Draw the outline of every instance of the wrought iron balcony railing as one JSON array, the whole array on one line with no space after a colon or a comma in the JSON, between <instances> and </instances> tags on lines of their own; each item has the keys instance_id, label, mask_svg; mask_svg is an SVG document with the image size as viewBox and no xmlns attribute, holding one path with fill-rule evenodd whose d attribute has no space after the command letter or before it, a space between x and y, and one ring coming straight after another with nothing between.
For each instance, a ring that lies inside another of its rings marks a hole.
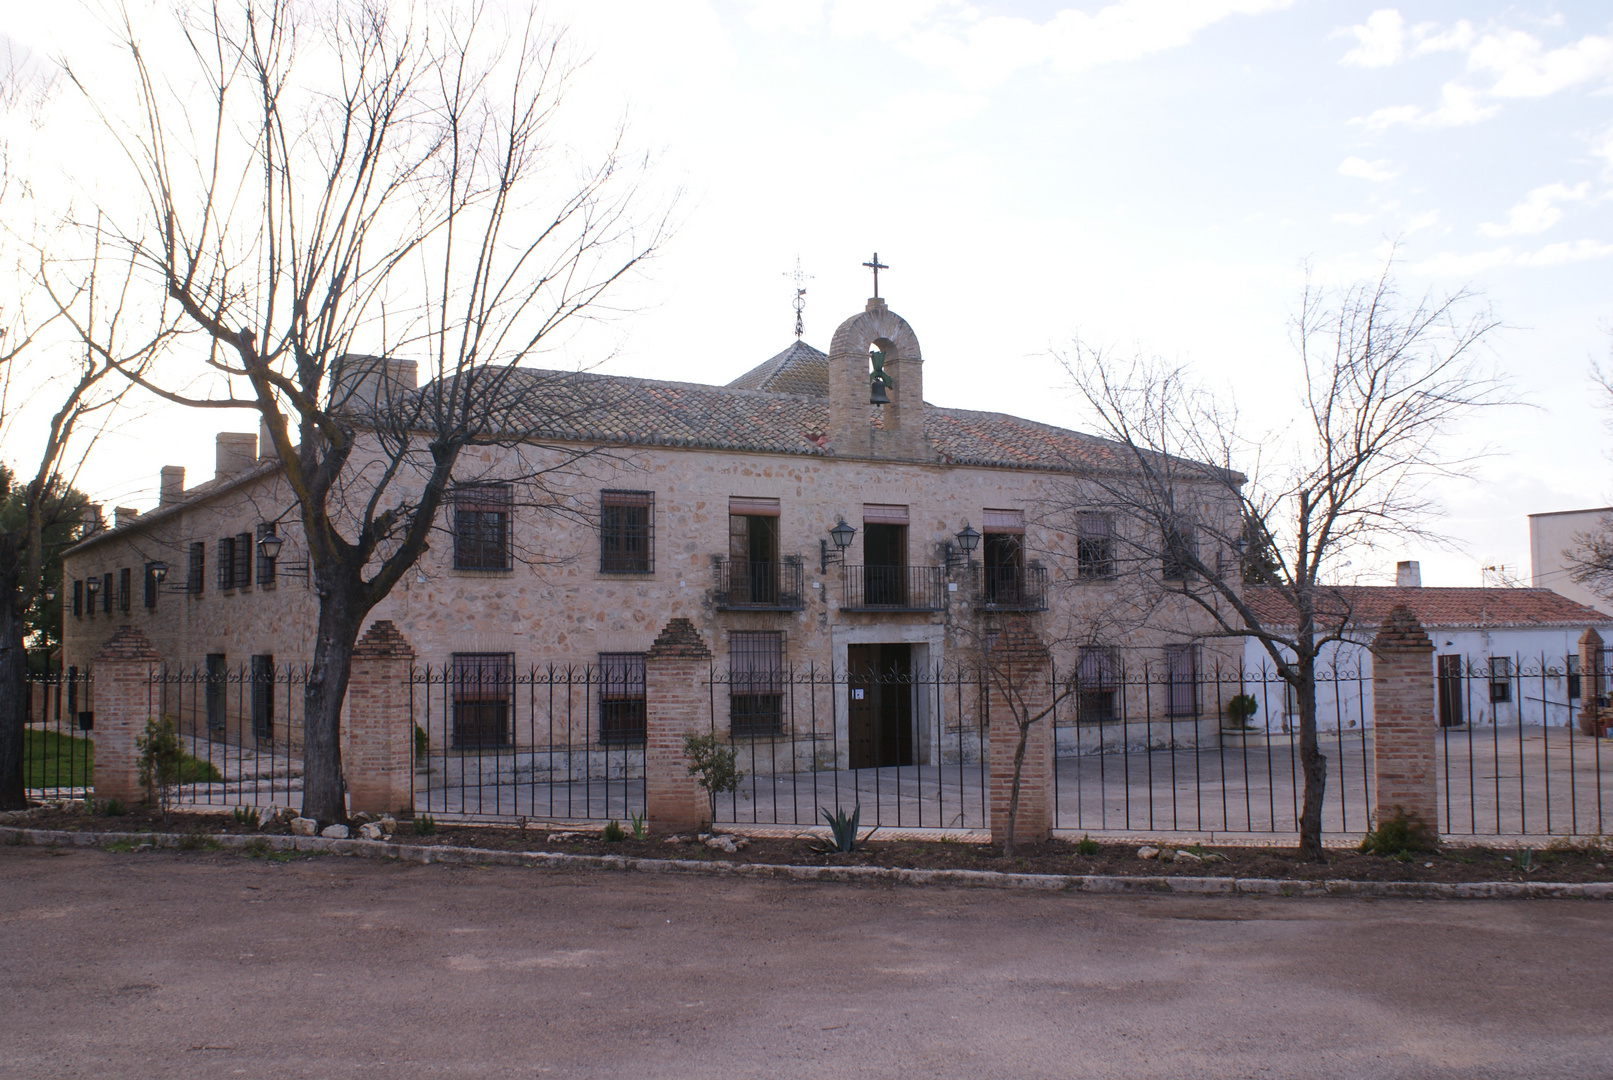
<instances>
[{"instance_id":1,"label":"wrought iron balcony railing","mask_svg":"<svg viewBox=\"0 0 1613 1080\"><path fill-rule=\"evenodd\" d=\"M845 566L845 583L841 609L848 610L914 611L939 611L945 607L945 590L942 568L917 566L849 566Z\"/></svg>"},{"instance_id":2,"label":"wrought iron balcony railing","mask_svg":"<svg viewBox=\"0 0 1613 1080\"><path fill-rule=\"evenodd\" d=\"M1047 571L1045 567L989 567L979 566L977 570L974 604L977 609L1005 611L1046 611L1048 606Z\"/></svg>"},{"instance_id":3,"label":"wrought iron balcony railing","mask_svg":"<svg viewBox=\"0 0 1613 1080\"><path fill-rule=\"evenodd\" d=\"M800 556L787 556L777 562L757 562L720 557L714 560L715 587L714 601L717 608L727 610L761 610L794 611L803 609L803 565Z\"/></svg>"}]
</instances>

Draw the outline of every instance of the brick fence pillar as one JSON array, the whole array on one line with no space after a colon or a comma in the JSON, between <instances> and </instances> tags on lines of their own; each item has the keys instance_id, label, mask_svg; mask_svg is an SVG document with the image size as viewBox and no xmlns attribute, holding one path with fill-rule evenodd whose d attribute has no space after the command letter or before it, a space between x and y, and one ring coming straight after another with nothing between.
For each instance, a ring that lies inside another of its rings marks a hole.
<instances>
[{"instance_id":1,"label":"brick fence pillar","mask_svg":"<svg viewBox=\"0 0 1613 1080\"><path fill-rule=\"evenodd\" d=\"M414 651L390 620L375 620L353 649L346 701L344 764L351 812L365 812L373 815L412 809L413 725L409 707L409 680Z\"/></svg>"},{"instance_id":2,"label":"brick fence pillar","mask_svg":"<svg viewBox=\"0 0 1613 1080\"><path fill-rule=\"evenodd\" d=\"M1014 832L1016 841L1038 842L1049 838L1053 824L1053 783L1054 749L1050 654L1025 617L1012 618L989 648L986 659L991 722L988 735L989 823L994 843L1002 843L1006 836L1019 731L1015 716L1041 716L1030 727L1021 773L1021 791Z\"/></svg>"},{"instance_id":3,"label":"brick fence pillar","mask_svg":"<svg viewBox=\"0 0 1613 1080\"><path fill-rule=\"evenodd\" d=\"M1375 820L1380 822L1399 809L1437 834L1439 828L1437 798L1435 751L1436 747L1435 676L1432 663L1434 645L1412 613L1404 604L1393 607L1370 646L1373 656Z\"/></svg>"},{"instance_id":4,"label":"brick fence pillar","mask_svg":"<svg viewBox=\"0 0 1613 1080\"><path fill-rule=\"evenodd\" d=\"M673 618L662 630L645 657L646 730L645 765L647 823L656 828L671 831L696 830L711 821L709 797L688 772L689 759L683 745L685 734L710 732L710 689L705 684L709 676L712 654L689 619Z\"/></svg>"},{"instance_id":5,"label":"brick fence pillar","mask_svg":"<svg viewBox=\"0 0 1613 1080\"><path fill-rule=\"evenodd\" d=\"M93 660L94 724L92 734L94 749L94 794L98 800L116 799L129 804L140 802L144 794L139 778L139 750L137 741L144 736L147 720L154 715L152 700L152 677L162 658L140 630L124 624L107 641Z\"/></svg>"},{"instance_id":6,"label":"brick fence pillar","mask_svg":"<svg viewBox=\"0 0 1613 1080\"><path fill-rule=\"evenodd\" d=\"M1578 654L1580 673L1580 707L1579 728L1585 734L1599 737L1606 734L1609 721L1608 711L1601 706L1601 698L1605 691L1605 677L1603 657L1603 640L1596 630L1589 628L1579 637Z\"/></svg>"}]
</instances>

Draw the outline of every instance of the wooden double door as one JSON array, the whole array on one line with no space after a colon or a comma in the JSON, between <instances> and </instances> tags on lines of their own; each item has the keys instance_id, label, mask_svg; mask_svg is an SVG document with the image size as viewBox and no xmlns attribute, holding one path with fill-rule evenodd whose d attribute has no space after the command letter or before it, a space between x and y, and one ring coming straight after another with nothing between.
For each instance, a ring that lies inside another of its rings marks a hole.
<instances>
[{"instance_id":1,"label":"wooden double door","mask_svg":"<svg viewBox=\"0 0 1613 1080\"><path fill-rule=\"evenodd\" d=\"M914 760L914 728L912 672L912 646L908 644L848 645L848 671L850 767L854 769L912 765Z\"/></svg>"}]
</instances>

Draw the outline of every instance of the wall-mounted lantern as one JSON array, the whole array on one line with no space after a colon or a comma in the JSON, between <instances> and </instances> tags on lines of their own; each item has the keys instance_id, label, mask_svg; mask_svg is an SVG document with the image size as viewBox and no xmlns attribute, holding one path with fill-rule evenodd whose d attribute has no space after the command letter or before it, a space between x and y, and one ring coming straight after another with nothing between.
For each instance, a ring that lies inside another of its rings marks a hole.
<instances>
[{"instance_id":1,"label":"wall-mounted lantern","mask_svg":"<svg viewBox=\"0 0 1613 1080\"><path fill-rule=\"evenodd\" d=\"M844 554L851 544L856 532L855 528L847 524L842 517L829 532L835 550L831 551L829 541L820 539L820 573L826 573L830 562L844 564Z\"/></svg>"},{"instance_id":2,"label":"wall-mounted lantern","mask_svg":"<svg viewBox=\"0 0 1613 1080\"><path fill-rule=\"evenodd\" d=\"M956 534L953 540L945 544L945 557L946 569L949 573L960 566L967 567L971 556L980 544L981 534L966 523L963 529Z\"/></svg>"},{"instance_id":3,"label":"wall-mounted lantern","mask_svg":"<svg viewBox=\"0 0 1613 1080\"><path fill-rule=\"evenodd\" d=\"M276 560L281 550L284 541L271 531L261 536L257 542L261 554L270 561Z\"/></svg>"}]
</instances>

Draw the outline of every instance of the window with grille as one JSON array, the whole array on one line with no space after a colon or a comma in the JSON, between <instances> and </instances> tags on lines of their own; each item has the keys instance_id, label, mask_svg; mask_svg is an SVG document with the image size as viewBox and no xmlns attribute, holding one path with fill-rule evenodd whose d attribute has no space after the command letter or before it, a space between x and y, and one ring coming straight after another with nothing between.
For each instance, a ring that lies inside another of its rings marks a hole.
<instances>
[{"instance_id":1,"label":"window with grille","mask_svg":"<svg viewBox=\"0 0 1613 1080\"><path fill-rule=\"evenodd\" d=\"M1077 671L1077 720L1081 723L1099 723L1119 718L1118 704L1120 676L1120 663L1118 649L1106 646L1084 646L1079 649Z\"/></svg>"},{"instance_id":2,"label":"window with grille","mask_svg":"<svg viewBox=\"0 0 1613 1080\"><path fill-rule=\"evenodd\" d=\"M456 487L453 492L454 565L456 569L479 570L508 570L512 567L510 538L511 520L513 508L513 493L510 485L492 484L470 484Z\"/></svg>"},{"instance_id":3,"label":"window with grille","mask_svg":"<svg viewBox=\"0 0 1613 1080\"><path fill-rule=\"evenodd\" d=\"M514 676L513 653L453 653L450 672L452 703L452 745L454 749L467 750L489 749L508 745L510 741L510 722Z\"/></svg>"},{"instance_id":4,"label":"window with grille","mask_svg":"<svg viewBox=\"0 0 1613 1080\"><path fill-rule=\"evenodd\" d=\"M757 738L783 734L783 710L785 634L777 631L730 633L730 703L731 733L734 738Z\"/></svg>"},{"instance_id":5,"label":"window with grille","mask_svg":"<svg viewBox=\"0 0 1613 1080\"><path fill-rule=\"evenodd\" d=\"M1166 714L1175 717L1196 716L1198 712L1198 651L1195 645L1174 645L1165 648L1166 688L1167 693Z\"/></svg>"},{"instance_id":6,"label":"window with grille","mask_svg":"<svg viewBox=\"0 0 1613 1080\"><path fill-rule=\"evenodd\" d=\"M240 533L234 537L234 556L235 562L233 576L235 586L239 588L251 585L252 556L253 540L251 533Z\"/></svg>"},{"instance_id":7,"label":"window with grille","mask_svg":"<svg viewBox=\"0 0 1613 1080\"><path fill-rule=\"evenodd\" d=\"M118 598L117 605L119 610L126 613L131 610L132 598L132 572L130 567L118 570Z\"/></svg>"},{"instance_id":8,"label":"window with grille","mask_svg":"<svg viewBox=\"0 0 1613 1080\"><path fill-rule=\"evenodd\" d=\"M113 610L114 598L114 575L110 572L106 572L102 577L101 597L103 614L111 614Z\"/></svg>"},{"instance_id":9,"label":"window with grille","mask_svg":"<svg viewBox=\"0 0 1613 1080\"><path fill-rule=\"evenodd\" d=\"M1162 577L1168 581L1189 581L1195 577L1193 569L1197 553L1195 530L1191 525L1177 525L1167 530L1163 538L1162 565Z\"/></svg>"},{"instance_id":10,"label":"window with grille","mask_svg":"<svg viewBox=\"0 0 1613 1080\"><path fill-rule=\"evenodd\" d=\"M1488 658L1490 693L1490 703L1508 703L1512 701L1512 691L1511 680L1513 673L1512 658L1503 656L1493 656Z\"/></svg>"},{"instance_id":11,"label":"window with grille","mask_svg":"<svg viewBox=\"0 0 1613 1080\"><path fill-rule=\"evenodd\" d=\"M257 578L259 586L274 584L276 577L276 564L277 560L266 555L259 546L257 550L256 562ZM272 523L260 523L257 527L256 534L259 541L266 536L275 532Z\"/></svg>"},{"instance_id":12,"label":"window with grille","mask_svg":"<svg viewBox=\"0 0 1613 1080\"><path fill-rule=\"evenodd\" d=\"M75 579L73 583L72 602L72 614L76 617L82 617L84 612L84 583L82 579Z\"/></svg>"},{"instance_id":13,"label":"window with grille","mask_svg":"<svg viewBox=\"0 0 1613 1080\"><path fill-rule=\"evenodd\" d=\"M654 513L654 491L604 490L601 494L599 518L600 573L647 574L654 572L653 545Z\"/></svg>"},{"instance_id":14,"label":"window with grille","mask_svg":"<svg viewBox=\"0 0 1613 1080\"><path fill-rule=\"evenodd\" d=\"M219 591L235 588L234 574L235 568L235 537L224 537L217 541L217 579Z\"/></svg>"},{"instance_id":15,"label":"window with grille","mask_svg":"<svg viewBox=\"0 0 1613 1080\"><path fill-rule=\"evenodd\" d=\"M204 591L205 571L205 542L197 541L190 544L186 589L188 593L200 595Z\"/></svg>"},{"instance_id":16,"label":"window with grille","mask_svg":"<svg viewBox=\"0 0 1613 1080\"><path fill-rule=\"evenodd\" d=\"M643 653L600 653L599 657L601 688L599 720L600 742L607 744L644 743L646 735L645 657Z\"/></svg>"},{"instance_id":17,"label":"window with grille","mask_svg":"<svg viewBox=\"0 0 1613 1080\"><path fill-rule=\"evenodd\" d=\"M259 740L272 740L275 691L274 662L272 654L260 654L251 657L251 717L254 737Z\"/></svg>"},{"instance_id":18,"label":"window with grille","mask_svg":"<svg viewBox=\"0 0 1613 1080\"><path fill-rule=\"evenodd\" d=\"M149 562L145 564L143 576L144 608L153 609L157 607L159 584L153 570L153 564Z\"/></svg>"},{"instance_id":19,"label":"window with grille","mask_svg":"<svg viewBox=\"0 0 1613 1080\"><path fill-rule=\"evenodd\" d=\"M1095 580L1113 578L1115 571L1114 518L1112 514L1095 512L1082 512L1077 515L1077 577L1082 580Z\"/></svg>"}]
</instances>

